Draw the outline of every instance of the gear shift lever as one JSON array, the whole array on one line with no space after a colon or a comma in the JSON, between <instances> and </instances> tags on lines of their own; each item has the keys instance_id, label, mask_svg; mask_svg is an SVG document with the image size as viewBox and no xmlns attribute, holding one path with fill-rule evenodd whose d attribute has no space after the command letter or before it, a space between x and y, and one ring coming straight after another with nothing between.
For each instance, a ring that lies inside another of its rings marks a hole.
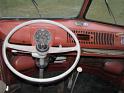
<instances>
[{"instance_id":1,"label":"gear shift lever","mask_svg":"<svg viewBox=\"0 0 124 93\"><path fill-rule=\"evenodd\" d=\"M82 72L82 67L77 67L77 74L75 78L74 82L71 89L71 93L73 93L74 88L78 77L80 75L78 74Z\"/></svg>"}]
</instances>

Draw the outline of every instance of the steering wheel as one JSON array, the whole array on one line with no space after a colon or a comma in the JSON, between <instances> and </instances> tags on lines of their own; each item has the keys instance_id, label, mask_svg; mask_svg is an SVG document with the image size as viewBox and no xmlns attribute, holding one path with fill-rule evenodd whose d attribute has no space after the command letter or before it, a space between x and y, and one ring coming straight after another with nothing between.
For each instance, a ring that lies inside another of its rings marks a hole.
<instances>
[{"instance_id":1,"label":"steering wheel","mask_svg":"<svg viewBox=\"0 0 124 93\"><path fill-rule=\"evenodd\" d=\"M63 78L69 74L70 72L74 70L74 69L77 65L80 58L80 45L78 40L74 33L69 29L63 25L57 22L52 21L48 20L32 20L30 21L29 21L22 23L14 28L15 29L12 29L8 35L6 37L3 43L2 52L3 58L5 62L5 63L10 70L16 75L23 79L33 82L40 83L47 83L55 81ZM76 51L77 53L74 63L72 64L68 70L59 75L53 77L47 78L38 78L30 77L21 73L14 68L10 63L7 57L7 56L6 52L7 48L11 48L12 49L21 51L28 52L32 54L32 57L43 58L43 56L45 55L44 54L55 53L63 53L67 52ZM42 56L41 54L40 56L38 49L37 51L36 46L22 45L13 44L9 43L9 39L12 37L15 32L22 28L31 24L35 24L36 23L46 23L54 25L59 27L63 29L65 30L63 31L65 31L71 35L74 40L76 44L74 47L54 47L50 46L47 52L44 53L40 52L42 54L43 54Z\"/></svg>"}]
</instances>

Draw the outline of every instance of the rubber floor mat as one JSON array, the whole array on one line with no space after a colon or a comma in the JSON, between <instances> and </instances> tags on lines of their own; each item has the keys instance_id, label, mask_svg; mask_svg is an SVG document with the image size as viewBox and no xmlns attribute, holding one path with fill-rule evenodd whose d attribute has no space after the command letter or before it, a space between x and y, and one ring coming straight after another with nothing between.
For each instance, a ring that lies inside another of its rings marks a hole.
<instances>
[{"instance_id":1,"label":"rubber floor mat","mask_svg":"<svg viewBox=\"0 0 124 93\"><path fill-rule=\"evenodd\" d=\"M93 75L85 74L87 73L83 73L79 75L78 79L74 88L74 89L73 93L117 93L118 91L119 90L108 82L101 79L100 78ZM15 92L15 93L57 93L57 90L58 86L57 88L58 83L56 84L55 84L48 86L44 86L42 90L42 92L39 92L39 90L38 86L26 84L23 84L21 89ZM68 81L66 79L65 85L65 89L64 93L70 93L70 89L69 91L67 88L66 89Z\"/></svg>"}]
</instances>

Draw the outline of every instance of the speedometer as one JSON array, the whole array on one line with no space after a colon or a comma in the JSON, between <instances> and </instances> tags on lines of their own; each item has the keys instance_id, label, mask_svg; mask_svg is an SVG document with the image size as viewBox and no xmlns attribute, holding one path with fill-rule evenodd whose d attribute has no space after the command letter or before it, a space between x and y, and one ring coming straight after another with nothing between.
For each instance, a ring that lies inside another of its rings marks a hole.
<instances>
[{"instance_id":1,"label":"speedometer","mask_svg":"<svg viewBox=\"0 0 124 93\"><path fill-rule=\"evenodd\" d=\"M36 44L36 48L39 52L43 52L48 51L49 47L49 43L51 39L51 37L50 32L45 29L41 29L36 32L34 37L35 37Z\"/></svg>"},{"instance_id":2,"label":"speedometer","mask_svg":"<svg viewBox=\"0 0 124 93\"><path fill-rule=\"evenodd\" d=\"M38 30L35 34L35 39L37 43L49 45L47 44L50 42L51 38L50 33L45 29L42 29Z\"/></svg>"}]
</instances>

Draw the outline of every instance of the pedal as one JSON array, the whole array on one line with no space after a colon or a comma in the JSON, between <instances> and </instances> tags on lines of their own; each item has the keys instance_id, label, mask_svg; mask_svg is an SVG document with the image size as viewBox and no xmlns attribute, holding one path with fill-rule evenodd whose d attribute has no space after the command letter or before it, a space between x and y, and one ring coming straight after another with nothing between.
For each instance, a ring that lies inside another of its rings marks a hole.
<instances>
[{"instance_id":1,"label":"pedal","mask_svg":"<svg viewBox=\"0 0 124 93\"><path fill-rule=\"evenodd\" d=\"M73 73L69 79L68 85L67 88L70 89L71 89L73 83L73 79L74 75Z\"/></svg>"},{"instance_id":2,"label":"pedal","mask_svg":"<svg viewBox=\"0 0 124 93\"><path fill-rule=\"evenodd\" d=\"M58 86L57 90L57 93L64 93L64 81L63 81L59 84L58 84L57 88Z\"/></svg>"}]
</instances>

